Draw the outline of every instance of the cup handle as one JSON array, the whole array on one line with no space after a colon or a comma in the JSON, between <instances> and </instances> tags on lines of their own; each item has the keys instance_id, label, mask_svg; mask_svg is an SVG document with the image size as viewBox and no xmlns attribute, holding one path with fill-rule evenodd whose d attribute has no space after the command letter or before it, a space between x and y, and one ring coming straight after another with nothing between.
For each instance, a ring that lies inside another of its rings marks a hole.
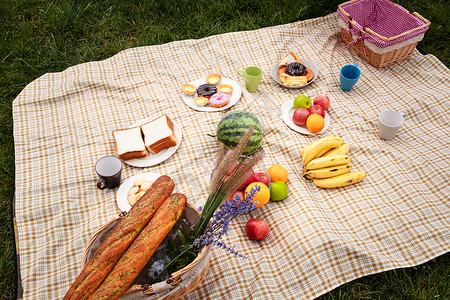
<instances>
[{"instance_id":1,"label":"cup handle","mask_svg":"<svg viewBox=\"0 0 450 300\"><path fill-rule=\"evenodd\" d=\"M357 67L358 64L356 63L354 63L353 66Z\"/></svg>"},{"instance_id":2,"label":"cup handle","mask_svg":"<svg viewBox=\"0 0 450 300\"><path fill-rule=\"evenodd\" d=\"M101 178L99 178L97 182L97 187L98 189L103 190L106 188L106 183L105 179Z\"/></svg>"},{"instance_id":3,"label":"cup handle","mask_svg":"<svg viewBox=\"0 0 450 300\"><path fill-rule=\"evenodd\" d=\"M237 72L238 75L242 77L244 76L244 69L239 69Z\"/></svg>"}]
</instances>

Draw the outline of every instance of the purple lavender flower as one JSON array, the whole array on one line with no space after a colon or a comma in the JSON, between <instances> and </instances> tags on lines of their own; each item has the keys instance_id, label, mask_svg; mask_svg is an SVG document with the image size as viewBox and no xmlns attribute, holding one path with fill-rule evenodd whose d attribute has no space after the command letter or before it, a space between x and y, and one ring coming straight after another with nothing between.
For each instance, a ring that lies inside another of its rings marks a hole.
<instances>
[{"instance_id":1,"label":"purple lavender flower","mask_svg":"<svg viewBox=\"0 0 450 300\"><path fill-rule=\"evenodd\" d=\"M214 215L202 234L194 240L193 245L199 247L210 245L217 246L243 258L247 258L245 256L238 253L235 249L235 245L229 247L221 241L223 235L227 235L231 221L240 214L247 212L255 208L255 203L253 200L256 194L260 189L259 185L251 188L250 192L246 196L243 201L239 195L236 195L231 201L226 201L220 206L218 211Z\"/></svg>"}]
</instances>

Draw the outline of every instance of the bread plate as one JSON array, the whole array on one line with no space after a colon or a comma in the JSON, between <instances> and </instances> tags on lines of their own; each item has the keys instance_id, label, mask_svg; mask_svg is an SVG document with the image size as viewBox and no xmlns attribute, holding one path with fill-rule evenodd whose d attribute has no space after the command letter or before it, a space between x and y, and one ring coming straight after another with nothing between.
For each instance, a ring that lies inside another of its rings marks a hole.
<instances>
[{"instance_id":1,"label":"bread plate","mask_svg":"<svg viewBox=\"0 0 450 300\"><path fill-rule=\"evenodd\" d=\"M295 124L292 120L293 112L294 114L295 109L293 105L293 101L289 100L284 103L281 108L281 117L283 121L288 127L297 132L306 135L311 135L324 133L328 128L330 125L330 118L327 112L325 110L325 119L324 117L325 124L324 128L319 132L317 133L313 133L305 126L299 126Z\"/></svg>"},{"instance_id":2,"label":"bread plate","mask_svg":"<svg viewBox=\"0 0 450 300\"><path fill-rule=\"evenodd\" d=\"M163 175L153 172L149 172L147 173L137 174L128 178L122 182L117 192L116 197L116 201L119 208L122 211L128 212L132 208L128 201L128 197L129 193L135 182L139 179L143 179L146 181L154 181Z\"/></svg>"},{"instance_id":3,"label":"bread plate","mask_svg":"<svg viewBox=\"0 0 450 300\"><path fill-rule=\"evenodd\" d=\"M318 68L312 61L302 58L300 58L303 64L307 68L312 70L314 74L314 76L312 80L311 80L307 83L303 85L297 86L291 86L283 84L279 77L279 72L278 74L279 68L279 62L274 63L272 66L271 71L271 75L274 80L279 84L284 87L294 89L296 89L304 87L310 84L314 81L315 81L318 76Z\"/></svg>"},{"instance_id":4,"label":"bread plate","mask_svg":"<svg viewBox=\"0 0 450 300\"><path fill-rule=\"evenodd\" d=\"M227 84L232 86L233 90L230 96L230 100L228 104L224 106L219 108L213 107L209 105L203 106L199 106L194 103L194 99L197 97L197 93L193 95L187 95L182 92L182 99L185 104L191 108L198 111L212 112L225 110L235 105L240 99L242 94L242 90L238 83L234 80L222 77L221 81L214 86L219 87L220 85ZM193 85L197 88L199 85L206 84L206 78L202 78L204 79L199 79L189 83Z\"/></svg>"},{"instance_id":5,"label":"bread plate","mask_svg":"<svg viewBox=\"0 0 450 300\"><path fill-rule=\"evenodd\" d=\"M141 158L136 158L123 161L131 166L138 167L147 167L156 165L166 160L172 156L176 152L180 145L182 140L182 133L180 128L176 122L172 120L173 125L175 134L177 139L177 143L175 146L163 149L156 154L149 153L149 155L145 157ZM139 121L131 125L130 127L136 127L156 119L156 117L150 117Z\"/></svg>"}]
</instances>

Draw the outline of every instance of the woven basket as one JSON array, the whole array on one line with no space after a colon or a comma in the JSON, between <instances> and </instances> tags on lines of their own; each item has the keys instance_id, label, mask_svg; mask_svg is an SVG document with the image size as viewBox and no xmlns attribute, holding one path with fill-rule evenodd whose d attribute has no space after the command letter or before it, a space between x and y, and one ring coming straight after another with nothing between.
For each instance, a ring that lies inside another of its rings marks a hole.
<instances>
[{"instance_id":1,"label":"woven basket","mask_svg":"<svg viewBox=\"0 0 450 300\"><path fill-rule=\"evenodd\" d=\"M203 280L209 267L209 259L211 244L202 248L195 260L187 266L171 274L169 278L165 281L153 284L133 284L119 299L133 299L146 297L144 299L180 299L195 289ZM112 220L103 225L96 231L87 244L82 258L83 269L86 266L90 259L108 234L120 220L125 215L121 214ZM192 225L196 220L199 214L193 206L188 203L183 213Z\"/></svg>"},{"instance_id":2,"label":"woven basket","mask_svg":"<svg viewBox=\"0 0 450 300\"><path fill-rule=\"evenodd\" d=\"M339 23L341 30L341 40L361 57L377 68L386 67L410 57L416 46L423 38L430 25L429 21L416 12L409 11L397 4L389 0L352 0L338 5Z\"/></svg>"}]
</instances>

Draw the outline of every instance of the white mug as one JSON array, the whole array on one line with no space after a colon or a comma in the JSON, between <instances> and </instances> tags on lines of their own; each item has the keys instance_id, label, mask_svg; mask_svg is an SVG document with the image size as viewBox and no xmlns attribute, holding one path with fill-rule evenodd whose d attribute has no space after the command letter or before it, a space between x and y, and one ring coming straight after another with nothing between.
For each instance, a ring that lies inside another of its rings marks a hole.
<instances>
[{"instance_id":1,"label":"white mug","mask_svg":"<svg viewBox=\"0 0 450 300\"><path fill-rule=\"evenodd\" d=\"M391 140L395 136L397 132L401 127L404 121L403 113L398 112L391 110L385 110L380 113L378 123L379 135L382 139L387 140Z\"/></svg>"}]
</instances>

